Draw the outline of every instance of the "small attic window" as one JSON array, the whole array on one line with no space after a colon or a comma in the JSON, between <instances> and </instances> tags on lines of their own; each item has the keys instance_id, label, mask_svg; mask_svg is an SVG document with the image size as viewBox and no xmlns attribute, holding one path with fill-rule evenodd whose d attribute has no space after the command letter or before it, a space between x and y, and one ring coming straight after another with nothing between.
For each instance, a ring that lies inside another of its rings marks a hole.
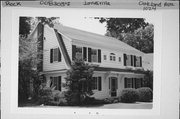
<instances>
[{"instance_id":1,"label":"small attic window","mask_svg":"<svg viewBox=\"0 0 180 119\"><path fill-rule=\"evenodd\" d=\"M110 53L110 61L116 61L116 57L114 53Z\"/></svg>"}]
</instances>

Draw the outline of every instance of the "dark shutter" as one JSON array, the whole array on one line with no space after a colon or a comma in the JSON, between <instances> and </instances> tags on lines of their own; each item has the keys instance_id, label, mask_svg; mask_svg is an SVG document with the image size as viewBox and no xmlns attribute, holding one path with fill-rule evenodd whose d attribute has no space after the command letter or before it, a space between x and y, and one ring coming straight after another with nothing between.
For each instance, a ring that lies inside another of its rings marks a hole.
<instances>
[{"instance_id":1,"label":"dark shutter","mask_svg":"<svg viewBox=\"0 0 180 119\"><path fill-rule=\"evenodd\" d=\"M60 63L61 59L61 53L59 47L58 49L58 60Z\"/></svg>"},{"instance_id":2,"label":"dark shutter","mask_svg":"<svg viewBox=\"0 0 180 119\"><path fill-rule=\"evenodd\" d=\"M140 55L140 67L142 67L142 57Z\"/></svg>"},{"instance_id":3,"label":"dark shutter","mask_svg":"<svg viewBox=\"0 0 180 119\"><path fill-rule=\"evenodd\" d=\"M72 45L72 60L75 60L76 56L75 58L76 54L76 46L74 45Z\"/></svg>"},{"instance_id":4,"label":"dark shutter","mask_svg":"<svg viewBox=\"0 0 180 119\"><path fill-rule=\"evenodd\" d=\"M127 55L125 54L123 54L124 58L124 66L126 66Z\"/></svg>"},{"instance_id":5,"label":"dark shutter","mask_svg":"<svg viewBox=\"0 0 180 119\"><path fill-rule=\"evenodd\" d=\"M91 62L91 48L88 48L88 62Z\"/></svg>"},{"instance_id":6,"label":"dark shutter","mask_svg":"<svg viewBox=\"0 0 180 119\"><path fill-rule=\"evenodd\" d=\"M137 78L134 78L135 88L137 88Z\"/></svg>"},{"instance_id":7,"label":"dark shutter","mask_svg":"<svg viewBox=\"0 0 180 119\"><path fill-rule=\"evenodd\" d=\"M114 88L118 89L118 81L119 80L115 79L115 85L116 87Z\"/></svg>"},{"instance_id":8,"label":"dark shutter","mask_svg":"<svg viewBox=\"0 0 180 119\"><path fill-rule=\"evenodd\" d=\"M134 67L136 67L136 56L134 56Z\"/></svg>"},{"instance_id":9,"label":"dark shutter","mask_svg":"<svg viewBox=\"0 0 180 119\"><path fill-rule=\"evenodd\" d=\"M111 79L109 77L109 89L112 87L110 86L111 84Z\"/></svg>"},{"instance_id":10,"label":"dark shutter","mask_svg":"<svg viewBox=\"0 0 180 119\"><path fill-rule=\"evenodd\" d=\"M58 76L58 79L59 91L61 91L61 76Z\"/></svg>"},{"instance_id":11,"label":"dark shutter","mask_svg":"<svg viewBox=\"0 0 180 119\"><path fill-rule=\"evenodd\" d=\"M50 49L50 63L54 62L53 61L53 49Z\"/></svg>"},{"instance_id":12,"label":"dark shutter","mask_svg":"<svg viewBox=\"0 0 180 119\"><path fill-rule=\"evenodd\" d=\"M86 61L87 61L87 48L85 47L83 47L83 60Z\"/></svg>"},{"instance_id":13,"label":"dark shutter","mask_svg":"<svg viewBox=\"0 0 180 119\"><path fill-rule=\"evenodd\" d=\"M134 83L134 78L131 78L132 82L132 88L135 88Z\"/></svg>"},{"instance_id":14,"label":"dark shutter","mask_svg":"<svg viewBox=\"0 0 180 119\"><path fill-rule=\"evenodd\" d=\"M101 63L101 51L102 50L98 49L98 62Z\"/></svg>"},{"instance_id":15,"label":"dark shutter","mask_svg":"<svg viewBox=\"0 0 180 119\"><path fill-rule=\"evenodd\" d=\"M53 77L50 77L50 87L52 87L53 83Z\"/></svg>"},{"instance_id":16,"label":"dark shutter","mask_svg":"<svg viewBox=\"0 0 180 119\"><path fill-rule=\"evenodd\" d=\"M102 87L101 86L101 81L102 83L101 78L102 77L98 77L98 90L101 91Z\"/></svg>"},{"instance_id":17,"label":"dark shutter","mask_svg":"<svg viewBox=\"0 0 180 119\"><path fill-rule=\"evenodd\" d=\"M131 66L133 66L133 55L131 55Z\"/></svg>"},{"instance_id":18,"label":"dark shutter","mask_svg":"<svg viewBox=\"0 0 180 119\"><path fill-rule=\"evenodd\" d=\"M127 78L124 78L124 87L127 88Z\"/></svg>"}]
</instances>

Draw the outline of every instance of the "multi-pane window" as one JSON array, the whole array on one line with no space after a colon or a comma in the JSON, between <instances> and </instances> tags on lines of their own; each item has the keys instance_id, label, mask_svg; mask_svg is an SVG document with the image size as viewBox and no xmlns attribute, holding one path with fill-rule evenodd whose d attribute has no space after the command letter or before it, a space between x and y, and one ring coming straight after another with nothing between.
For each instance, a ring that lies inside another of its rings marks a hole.
<instances>
[{"instance_id":1,"label":"multi-pane window","mask_svg":"<svg viewBox=\"0 0 180 119\"><path fill-rule=\"evenodd\" d=\"M104 60L107 60L107 56L105 54L104 56Z\"/></svg>"},{"instance_id":2,"label":"multi-pane window","mask_svg":"<svg viewBox=\"0 0 180 119\"><path fill-rule=\"evenodd\" d=\"M119 57L119 62L121 62L121 57Z\"/></svg>"},{"instance_id":3,"label":"multi-pane window","mask_svg":"<svg viewBox=\"0 0 180 119\"><path fill-rule=\"evenodd\" d=\"M82 59L83 54L82 47L76 46L76 58L78 59Z\"/></svg>"},{"instance_id":4,"label":"multi-pane window","mask_svg":"<svg viewBox=\"0 0 180 119\"><path fill-rule=\"evenodd\" d=\"M136 57L136 67L140 67L140 57Z\"/></svg>"},{"instance_id":5,"label":"multi-pane window","mask_svg":"<svg viewBox=\"0 0 180 119\"><path fill-rule=\"evenodd\" d=\"M58 61L58 48L54 48L56 49L53 49L53 61Z\"/></svg>"},{"instance_id":6,"label":"multi-pane window","mask_svg":"<svg viewBox=\"0 0 180 119\"><path fill-rule=\"evenodd\" d=\"M57 76L59 77L50 77L51 82L50 86L53 87L55 87L55 90L60 90L61 92L61 76Z\"/></svg>"},{"instance_id":7,"label":"multi-pane window","mask_svg":"<svg viewBox=\"0 0 180 119\"><path fill-rule=\"evenodd\" d=\"M143 86L142 83L142 78L126 78L124 79L125 83L125 88L139 88Z\"/></svg>"},{"instance_id":8,"label":"multi-pane window","mask_svg":"<svg viewBox=\"0 0 180 119\"><path fill-rule=\"evenodd\" d=\"M92 84L92 90L99 90L100 92L101 88L101 77L93 77Z\"/></svg>"},{"instance_id":9,"label":"multi-pane window","mask_svg":"<svg viewBox=\"0 0 180 119\"><path fill-rule=\"evenodd\" d=\"M132 88L133 87L132 78L128 78L125 80L127 80L126 84L127 82L127 88Z\"/></svg>"},{"instance_id":10,"label":"multi-pane window","mask_svg":"<svg viewBox=\"0 0 180 119\"><path fill-rule=\"evenodd\" d=\"M127 66L131 66L131 55L127 55L127 59L126 62Z\"/></svg>"},{"instance_id":11,"label":"multi-pane window","mask_svg":"<svg viewBox=\"0 0 180 119\"><path fill-rule=\"evenodd\" d=\"M98 62L98 54L97 49L91 49L91 61L94 62Z\"/></svg>"},{"instance_id":12,"label":"multi-pane window","mask_svg":"<svg viewBox=\"0 0 180 119\"><path fill-rule=\"evenodd\" d=\"M110 61L116 61L116 57L114 53L110 53Z\"/></svg>"},{"instance_id":13,"label":"multi-pane window","mask_svg":"<svg viewBox=\"0 0 180 119\"><path fill-rule=\"evenodd\" d=\"M139 88L141 87L141 79L139 78L136 79L136 85L135 83L136 86L134 87Z\"/></svg>"},{"instance_id":14,"label":"multi-pane window","mask_svg":"<svg viewBox=\"0 0 180 119\"><path fill-rule=\"evenodd\" d=\"M61 56L60 49L58 48L53 48L55 49L50 49L50 63L56 62L60 62L61 60Z\"/></svg>"}]
</instances>

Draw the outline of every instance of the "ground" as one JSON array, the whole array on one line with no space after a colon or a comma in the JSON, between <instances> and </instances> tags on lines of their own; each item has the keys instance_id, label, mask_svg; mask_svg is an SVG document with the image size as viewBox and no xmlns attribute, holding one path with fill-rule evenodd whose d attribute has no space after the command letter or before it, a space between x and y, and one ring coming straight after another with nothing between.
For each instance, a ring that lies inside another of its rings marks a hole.
<instances>
[{"instance_id":1,"label":"ground","mask_svg":"<svg viewBox=\"0 0 180 119\"><path fill-rule=\"evenodd\" d=\"M147 102L149 103L140 102L136 102L138 103L118 103L108 104L98 105L90 106L92 105L86 106L52 106L36 105L37 106L33 105L29 105L27 104L21 107L31 107L40 108L38 107L42 108L40 107L45 108L43 107L50 108L63 108L61 107L66 108L89 108L104 109L152 109L152 105L154 104Z\"/></svg>"}]
</instances>

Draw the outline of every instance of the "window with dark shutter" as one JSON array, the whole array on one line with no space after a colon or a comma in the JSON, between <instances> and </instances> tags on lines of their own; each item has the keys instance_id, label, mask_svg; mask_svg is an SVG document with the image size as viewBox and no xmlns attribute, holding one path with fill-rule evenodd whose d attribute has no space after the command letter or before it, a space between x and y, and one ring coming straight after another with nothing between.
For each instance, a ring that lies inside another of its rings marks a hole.
<instances>
[{"instance_id":1,"label":"window with dark shutter","mask_svg":"<svg viewBox=\"0 0 180 119\"><path fill-rule=\"evenodd\" d=\"M88 62L91 62L91 48L88 48Z\"/></svg>"},{"instance_id":2,"label":"window with dark shutter","mask_svg":"<svg viewBox=\"0 0 180 119\"><path fill-rule=\"evenodd\" d=\"M126 62L127 58L126 54L123 54L124 58L124 66L126 66Z\"/></svg>"},{"instance_id":3,"label":"window with dark shutter","mask_svg":"<svg viewBox=\"0 0 180 119\"><path fill-rule=\"evenodd\" d=\"M133 59L133 55L131 55L131 66L134 66L133 62L134 60Z\"/></svg>"},{"instance_id":4,"label":"window with dark shutter","mask_svg":"<svg viewBox=\"0 0 180 119\"><path fill-rule=\"evenodd\" d=\"M53 49L50 49L50 63L54 62L53 61Z\"/></svg>"},{"instance_id":5,"label":"window with dark shutter","mask_svg":"<svg viewBox=\"0 0 180 119\"><path fill-rule=\"evenodd\" d=\"M134 56L134 67L136 67L136 56Z\"/></svg>"},{"instance_id":6,"label":"window with dark shutter","mask_svg":"<svg viewBox=\"0 0 180 119\"><path fill-rule=\"evenodd\" d=\"M102 87L101 88L102 83L101 85L102 80L101 82L101 77L98 77L98 90L101 91Z\"/></svg>"},{"instance_id":7,"label":"window with dark shutter","mask_svg":"<svg viewBox=\"0 0 180 119\"><path fill-rule=\"evenodd\" d=\"M142 67L142 57L140 55L140 67Z\"/></svg>"},{"instance_id":8,"label":"window with dark shutter","mask_svg":"<svg viewBox=\"0 0 180 119\"><path fill-rule=\"evenodd\" d=\"M85 47L83 47L83 57L84 61L87 61L87 48Z\"/></svg>"},{"instance_id":9,"label":"window with dark shutter","mask_svg":"<svg viewBox=\"0 0 180 119\"><path fill-rule=\"evenodd\" d=\"M62 61L61 60L61 53L59 47L58 49L58 62Z\"/></svg>"},{"instance_id":10,"label":"window with dark shutter","mask_svg":"<svg viewBox=\"0 0 180 119\"><path fill-rule=\"evenodd\" d=\"M124 87L127 88L127 78L124 78Z\"/></svg>"},{"instance_id":11,"label":"window with dark shutter","mask_svg":"<svg viewBox=\"0 0 180 119\"><path fill-rule=\"evenodd\" d=\"M76 46L74 45L72 45L72 60L75 60L76 54Z\"/></svg>"},{"instance_id":12,"label":"window with dark shutter","mask_svg":"<svg viewBox=\"0 0 180 119\"><path fill-rule=\"evenodd\" d=\"M102 50L98 49L98 62L101 63L101 51Z\"/></svg>"},{"instance_id":13,"label":"window with dark shutter","mask_svg":"<svg viewBox=\"0 0 180 119\"><path fill-rule=\"evenodd\" d=\"M58 90L61 91L61 76L58 76L58 87L59 85Z\"/></svg>"}]
</instances>

